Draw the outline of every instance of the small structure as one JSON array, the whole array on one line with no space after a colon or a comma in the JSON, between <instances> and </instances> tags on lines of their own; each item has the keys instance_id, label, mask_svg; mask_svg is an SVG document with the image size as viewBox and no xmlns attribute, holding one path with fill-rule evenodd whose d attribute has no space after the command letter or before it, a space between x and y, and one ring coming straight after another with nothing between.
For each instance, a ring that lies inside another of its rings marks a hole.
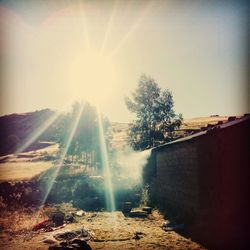
<instances>
[{"instance_id":1,"label":"small structure","mask_svg":"<svg viewBox=\"0 0 250 250\"><path fill-rule=\"evenodd\" d=\"M249 211L248 194L250 178L250 115L237 119L231 119L228 122L209 127L205 130L197 133L160 146L153 149L150 160L144 171L144 181L150 185L150 194L154 202L160 207L162 211L173 211L177 214L190 226L188 232L199 241L205 245L214 249L242 249L247 240L247 231L248 227L247 222Z\"/></svg>"}]
</instances>

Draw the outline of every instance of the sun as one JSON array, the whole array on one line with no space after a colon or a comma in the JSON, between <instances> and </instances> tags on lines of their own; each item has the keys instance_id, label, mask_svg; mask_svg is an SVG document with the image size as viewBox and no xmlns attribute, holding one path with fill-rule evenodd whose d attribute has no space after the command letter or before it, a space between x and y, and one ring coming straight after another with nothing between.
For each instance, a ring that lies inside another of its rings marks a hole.
<instances>
[{"instance_id":1,"label":"sun","mask_svg":"<svg viewBox=\"0 0 250 250\"><path fill-rule=\"evenodd\" d=\"M109 100L112 96L116 94L117 87L118 81L117 76L117 72L115 68L115 64L107 57L101 55L92 51L81 55L77 55L71 64L70 70L70 74L69 78L71 93L74 99L83 99L95 104L101 104L104 102Z\"/></svg>"}]
</instances>

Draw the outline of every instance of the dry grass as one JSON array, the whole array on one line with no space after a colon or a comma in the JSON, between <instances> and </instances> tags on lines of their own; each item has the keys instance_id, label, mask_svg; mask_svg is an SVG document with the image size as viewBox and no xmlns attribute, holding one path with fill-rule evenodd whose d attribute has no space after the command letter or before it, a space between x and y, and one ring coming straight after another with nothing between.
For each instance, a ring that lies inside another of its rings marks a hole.
<instances>
[{"instance_id":1,"label":"dry grass","mask_svg":"<svg viewBox=\"0 0 250 250\"><path fill-rule=\"evenodd\" d=\"M7 162L9 163L4 163L0 164L0 181L10 181L27 180L31 179L52 167L54 165L50 162L35 162L15 163L11 163Z\"/></svg>"},{"instance_id":2,"label":"dry grass","mask_svg":"<svg viewBox=\"0 0 250 250\"><path fill-rule=\"evenodd\" d=\"M182 124L181 128L186 129L200 129L201 127L205 127L209 124L214 125L218 123L219 121L226 122L228 120L228 116L212 116L210 117L201 117L189 119L185 119Z\"/></svg>"},{"instance_id":3,"label":"dry grass","mask_svg":"<svg viewBox=\"0 0 250 250\"><path fill-rule=\"evenodd\" d=\"M16 234L31 231L34 225L47 219L48 219L50 215L58 209L66 214L72 213L77 211L77 209L73 207L71 203L61 203L60 205L54 206L50 206L48 205L41 208L40 210L36 207L31 207L27 208L19 207L15 209L12 211L5 205L0 196L0 228L4 229L6 231L11 233L12 234Z\"/></svg>"},{"instance_id":4,"label":"dry grass","mask_svg":"<svg viewBox=\"0 0 250 250\"><path fill-rule=\"evenodd\" d=\"M53 156L58 152L58 145L54 145L50 146L43 149L28 152L20 154L17 156L13 155L9 155L1 158L3 162L0 165L0 181L8 181L29 180L34 177L39 175L53 166L53 161L44 161L44 157L48 155Z\"/></svg>"},{"instance_id":5,"label":"dry grass","mask_svg":"<svg viewBox=\"0 0 250 250\"><path fill-rule=\"evenodd\" d=\"M0 227L11 234L20 234L31 231L33 226L37 223L42 221L48 218L47 213L48 215L48 208L44 208L39 211L37 210L35 211L31 209L20 208L14 211L10 211L6 209L2 209L0 219Z\"/></svg>"}]
</instances>

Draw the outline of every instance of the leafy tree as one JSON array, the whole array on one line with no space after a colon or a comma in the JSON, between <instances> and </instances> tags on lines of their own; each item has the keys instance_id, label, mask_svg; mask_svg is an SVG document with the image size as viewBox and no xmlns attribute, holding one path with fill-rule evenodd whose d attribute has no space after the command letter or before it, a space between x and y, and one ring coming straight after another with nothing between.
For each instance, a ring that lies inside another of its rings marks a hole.
<instances>
[{"instance_id":1,"label":"leafy tree","mask_svg":"<svg viewBox=\"0 0 250 250\"><path fill-rule=\"evenodd\" d=\"M162 91L154 79L146 75L142 75L137 86L136 90L132 93L132 97L126 97L125 100L128 109L132 112L136 114L136 119L133 123L130 128L129 134L130 138L130 143L135 150L142 150L156 146L163 143L168 142L175 139L176 135L175 130L180 127L182 120L182 114L176 115L173 108L174 104L172 93L167 89Z\"/></svg>"}]
</instances>

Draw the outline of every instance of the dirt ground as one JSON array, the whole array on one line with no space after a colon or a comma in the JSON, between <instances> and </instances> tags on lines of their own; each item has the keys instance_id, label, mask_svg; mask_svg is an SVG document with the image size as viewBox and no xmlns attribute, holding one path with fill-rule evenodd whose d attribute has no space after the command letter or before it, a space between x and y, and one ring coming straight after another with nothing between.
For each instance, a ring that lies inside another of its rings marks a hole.
<instances>
[{"instance_id":1,"label":"dirt ground","mask_svg":"<svg viewBox=\"0 0 250 250\"><path fill-rule=\"evenodd\" d=\"M126 217L120 212L89 212L81 217L77 217L77 221L71 224L67 224L62 228L58 228L51 232L45 232L41 231L33 232L30 230L19 230L13 231L1 225L0 236L0 249L7 250L32 249L43 250L48 249L51 243L42 242L46 239L54 239L52 236L59 232L63 232L83 228L91 233L91 238L88 242L89 246L94 250L97 249L108 250L117 249L115 250L136 249L188 249L192 250L197 249L205 249L205 248L189 239L185 238L173 231L167 232L162 229L161 225L166 221L160 213L155 209L148 218L134 218ZM35 214L29 216L29 220L34 222L34 218ZM23 222L19 220L19 225ZM9 220L11 217L5 219Z\"/></svg>"}]
</instances>

